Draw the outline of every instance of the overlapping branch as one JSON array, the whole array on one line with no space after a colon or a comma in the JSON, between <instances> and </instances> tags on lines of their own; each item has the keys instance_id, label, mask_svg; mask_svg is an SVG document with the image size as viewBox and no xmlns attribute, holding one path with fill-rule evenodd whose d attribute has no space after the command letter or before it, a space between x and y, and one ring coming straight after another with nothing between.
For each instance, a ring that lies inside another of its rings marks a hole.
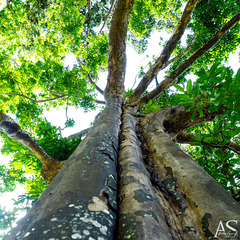
<instances>
[{"instance_id":1,"label":"overlapping branch","mask_svg":"<svg viewBox=\"0 0 240 240\"><path fill-rule=\"evenodd\" d=\"M226 141L228 142L224 145L218 144L220 143L211 142L207 142L203 140L200 142L204 145L207 145L213 147L213 148L228 149L238 154L240 154L240 145L236 143L231 141ZM196 138L199 136L189 133L185 133L183 132L179 134L178 135L176 139L178 143L181 143L190 144L197 141Z\"/></svg>"},{"instance_id":2,"label":"overlapping branch","mask_svg":"<svg viewBox=\"0 0 240 240\"><path fill-rule=\"evenodd\" d=\"M186 70L199 58L203 55L217 43L223 37L225 33L236 25L240 20L240 13L236 15L223 26L215 35L198 49L182 64L173 71L169 76L165 78L165 80L160 83L155 89L139 100L139 104L148 103L149 100L154 98L170 87L175 82L177 77L179 76Z\"/></svg>"},{"instance_id":3,"label":"overlapping branch","mask_svg":"<svg viewBox=\"0 0 240 240\"><path fill-rule=\"evenodd\" d=\"M151 82L158 73L164 66L168 61L172 53L182 36L191 19L191 15L196 5L199 1L200 0L189 0L184 10L180 20L178 24L171 37L167 43L160 56L157 60L155 64L151 66L151 67L144 76L138 86L133 93L128 99L127 102L136 102L144 92L147 88Z\"/></svg>"},{"instance_id":4,"label":"overlapping branch","mask_svg":"<svg viewBox=\"0 0 240 240\"><path fill-rule=\"evenodd\" d=\"M18 141L32 151L35 155L42 163L41 175L42 175L45 180L49 183L52 181L59 171L64 163L65 162L60 162L54 159L47 154L41 147L27 132L22 130L18 124L10 117L0 111L0 129L5 133L11 138L17 141Z\"/></svg>"}]
</instances>

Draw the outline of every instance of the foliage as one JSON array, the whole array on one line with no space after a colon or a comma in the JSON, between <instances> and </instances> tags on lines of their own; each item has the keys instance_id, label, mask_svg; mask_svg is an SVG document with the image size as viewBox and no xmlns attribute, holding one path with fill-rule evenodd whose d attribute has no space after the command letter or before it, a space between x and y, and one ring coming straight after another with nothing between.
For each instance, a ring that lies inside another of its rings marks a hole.
<instances>
[{"instance_id":1,"label":"foliage","mask_svg":"<svg viewBox=\"0 0 240 240\"><path fill-rule=\"evenodd\" d=\"M12 227L12 223L16 221L16 213L18 209L16 208L15 207L13 211L6 211L6 209L0 207L0 222L1 230L5 230L13 228ZM0 233L0 235L1 239L5 239L6 235L6 233Z\"/></svg>"},{"instance_id":2,"label":"foliage","mask_svg":"<svg viewBox=\"0 0 240 240\"><path fill-rule=\"evenodd\" d=\"M108 39L111 17L114 13L110 12L111 6L116 1L99 0L93 1L81 0L77 1L69 0L54 1L40 0L12 0L0 12L0 105L1 111L15 118L23 130L28 131L31 135L50 156L60 161L66 160L76 148L81 141L81 137L73 139L62 138L59 128L50 124L44 117L45 112L62 106L69 107L82 108L86 111L96 109L97 94L95 90L95 86L90 79L97 84L100 74L107 71L108 55ZM159 96L151 100L139 110L145 114L156 111L164 107L181 106L188 106L188 110L192 113L192 122L198 116L202 117L212 113L224 106L224 114L217 116L211 123L204 123L187 130L196 139L186 148L201 166L218 181L238 200L240 192L239 155L228 146L229 141L239 144L240 104L240 69L235 75L231 68L223 66L228 58L229 54L234 52L240 45L240 24L237 24L211 49L180 76L174 87L165 91ZM173 51L172 57L177 57L175 61L166 69L163 75L167 76L213 36L226 22L239 12L240 4L238 0L219 0L213 1L201 0L193 12L191 21L183 40L179 42ZM2 144L1 153L8 155L11 159L6 165L0 165L0 175L4 176L0 181L0 193L13 191L18 183L26 187L26 194L20 196L16 204L23 209L27 209L41 194L47 185L40 175L41 163L28 149L4 134L0 133ZM129 20L128 43L136 49L138 53L143 53L147 50L149 38L157 31L161 31L162 35L171 34L180 19L186 0L136 0ZM6 227L10 227L10 222L15 216L0 209L0 214L4 214L8 217L0 224ZM72 127L77 120L73 118L67 118L65 127ZM147 70L142 67L137 77L141 78ZM126 98L132 94L135 89L131 89L125 92ZM152 62L148 62L146 66L151 67L157 58L155 55ZM166 43L160 37L159 45L165 47ZM74 64L66 61L70 55ZM147 89L146 94L151 90Z\"/></svg>"}]
</instances>

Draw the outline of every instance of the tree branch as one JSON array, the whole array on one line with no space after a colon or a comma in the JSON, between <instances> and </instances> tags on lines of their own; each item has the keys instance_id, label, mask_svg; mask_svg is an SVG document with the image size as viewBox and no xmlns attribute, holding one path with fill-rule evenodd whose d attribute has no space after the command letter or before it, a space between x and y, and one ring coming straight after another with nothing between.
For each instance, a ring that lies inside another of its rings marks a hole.
<instances>
[{"instance_id":1,"label":"tree branch","mask_svg":"<svg viewBox=\"0 0 240 240\"><path fill-rule=\"evenodd\" d=\"M160 70L162 70L168 66L172 63L181 58L190 50L192 49L192 45L196 38L196 36L194 36L190 41L186 48L185 48L183 52L169 60Z\"/></svg>"},{"instance_id":2,"label":"tree branch","mask_svg":"<svg viewBox=\"0 0 240 240\"><path fill-rule=\"evenodd\" d=\"M111 25L109 36L109 40L108 71L107 85L105 89L104 94L106 99L111 95L120 96L123 100L124 96L124 84L126 65L126 42L129 16L131 12L134 0L118 0L112 20Z\"/></svg>"},{"instance_id":3,"label":"tree branch","mask_svg":"<svg viewBox=\"0 0 240 240\"><path fill-rule=\"evenodd\" d=\"M80 136L84 136L88 134L88 133L91 128L86 128L88 129L85 129L77 133L71 135L66 138L70 139L73 139Z\"/></svg>"},{"instance_id":4,"label":"tree branch","mask_svg":"<svg viewBox=\"0 0 240 240\"><path fill-rule=\"evenodd\" d=\"M0 95L8 95L19 96L27 99L35 103L41 103L55 100L67 97L66 95L62 95L54 98L52 98L41 100L36 100L26 96L22 94L12 93L0 93Z\"/></svg>"},{"instance_id":5,"label":"tree branch","mask_svg":"<svg viewBox=\"0 0 240 240\"><path fill-rule=\"evenodd\" d=\"M224 145L219 145L216 143L212 143L204 142L204 140L200 142L204 145L207 145L215 148L226 149L228 149L235 152L235 153L240 154L240 145L234 142L229 141ZM196 142L195 138L198 137L197 135L189 133L182 133L178 134L176 139L178 143L192 144L190 143L195 142Z\"/></svg>"},{"instance_id":6,"label":"tree branch","mask_svg":"<svg viewBox=\"0 0 240 240\"><path fill-rule=\"evenodd\" d=\"M212 113L209 113L208 108L210 107L210 103L204 106L206 107L202 107L203 115L201 118L199 112L197 112L195 117L193 121L191 120L192 112L186 111L189 107L189 106L180 107L178 106L170 108L164 108L160 110L157 112L149 113L149 115L151 115L156 118L161 122L162 126L167 133L173 138L176 138L177 135L183 131L191 127L199 124L205 122L211 121L218 115L223 114L225 110L225 106L221 106L219 110Z\"/></svg>"},{"instance_id":7,"label":"tree branch","mask_svg":"<svg viewBox=\"0 0 240 240\"><path fill-rule=\"evenodd\" d=\"M155 64L151 66L151 67L144 76L139 84L133 93L128 99L127 101L128 103L132 102L136 102L141 96L147 88L153 79L164 66L167 62L176 46L184 33L185 30L191 19L191 14L199 0L189 0L184 10L180 20L171 37L168 41L160 56L157 60Z\"/></svg>"},{"instance_id":8,"label":"tree branch","mask_svg":"<svg viewBox=\"0 0 240 240\"><path fill-rule=\"evenodd\" d=\"M31 138L27 132L22 130L18 124L10 117L0 111L0 129L5 133L11 138L14 140L18 141L32 151L35 155L42 163L41 175L42 175L45 180L49 183L52 181L59 171L64 163L65 162L60 162L56 160L49 156L33 138Z\"/></svg>"},{"instance_id":9,"label":"tree branch","mask_svg":"<svg viewBox=\"0 0 240 240\"><path fill-rule=\"evenodd\" d=\"M90 74L87 75L89 80L91 84L95 86L96 90L101 94L104 95L104 91L99 87L98 86L92 79L90 76Z\"/></svg>"},{"instance_id":10,"label":"tree branch","mask_svg":"<svg viewBox=\"0 0 240 240\"><path fill-rule=\"evenodd\" d=\"M164 90L168 89L175 82L177 77L179 76L194 63L197 59L203 55L210 49L223 37L225 33L236 25L240 20L240 13L236 15L221 28L214 36L197 50L182 64L178 67L162 82L152 91L145 96L139 100L139 104L141 105L145 103L148 103L149 100L154 98L158 95Z\"/></svg>"},{"instance_id":11,"label":"tree branch","mask_svg":"<svg viewBox=\"0 0 240 240\"><path fill-rule=\"evenodd\" d=\"M99 104L101 104L105 105L107 103L105 101L99 100L94 101Z\"/></svg>"},{"instance_id":12,"label":"tree branch","mask_svg":"<svg viewBox=\"0 0 240 240\"><path fill-rule=\"evenodd\" d=\"M110 8L104 22L99 32L100 33L101 33L106 24L108 19L110 15L113 10L115 3L116 0L113 0Z\"/></svg>"}]
</instances>

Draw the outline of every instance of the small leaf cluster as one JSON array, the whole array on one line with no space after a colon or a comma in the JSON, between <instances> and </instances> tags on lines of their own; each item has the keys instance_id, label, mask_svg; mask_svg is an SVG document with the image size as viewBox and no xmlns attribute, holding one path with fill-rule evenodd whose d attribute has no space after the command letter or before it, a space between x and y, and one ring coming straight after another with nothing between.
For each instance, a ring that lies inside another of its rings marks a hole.
<instances>
[{"instance_id":1,"label":"small leaf cluster","mask_svg":"<svg viewBox=\"0 0 240 240\"><path fill-rule=\"evenodd\" d=\"M229 116L231 121L234 115L235 117L235 110L239 109L239 104L238 104L240 96L239 92L240 74L240 69L234 77L233 72L230 68L223 66L217 61L208 71L202 68L195 73L198 78L194 83L191 79L188 80L186 85L180 86L174 83L174 87L179 91L183 93L174 95L175 101L181 106L189 106L188 111L193 111L192 119L193 121L197 114L201 117L203 116L204 110L208 109L209 114L219 110L223 106L229 109Z\"/></svg>"}]
</instances>

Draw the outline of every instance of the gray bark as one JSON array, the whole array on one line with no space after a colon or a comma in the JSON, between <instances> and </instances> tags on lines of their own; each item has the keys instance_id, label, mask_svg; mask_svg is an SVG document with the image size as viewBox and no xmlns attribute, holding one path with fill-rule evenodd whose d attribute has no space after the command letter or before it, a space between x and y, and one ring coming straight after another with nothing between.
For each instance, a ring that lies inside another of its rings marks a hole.
<instances>
[{"instance_id":1,"label":"gray bark","mask_svg":"<svg viewBox=\"0 0 240 240\"><path fill-rule=\"evenodd\" d=\"M48 239L89 239L90 236L94 239L113 239L115 234L116 226L117 198L117 176L116 172L118 141L118 136L120 124L122 98L110 98L109 105L102 113L96 123L87 136L66 162L59 173L23 219L19 223L17 227L12 231L6 240L17 240L21 239L28 240L39 239L43 240Z\"/></svg>"}]
</instances>

